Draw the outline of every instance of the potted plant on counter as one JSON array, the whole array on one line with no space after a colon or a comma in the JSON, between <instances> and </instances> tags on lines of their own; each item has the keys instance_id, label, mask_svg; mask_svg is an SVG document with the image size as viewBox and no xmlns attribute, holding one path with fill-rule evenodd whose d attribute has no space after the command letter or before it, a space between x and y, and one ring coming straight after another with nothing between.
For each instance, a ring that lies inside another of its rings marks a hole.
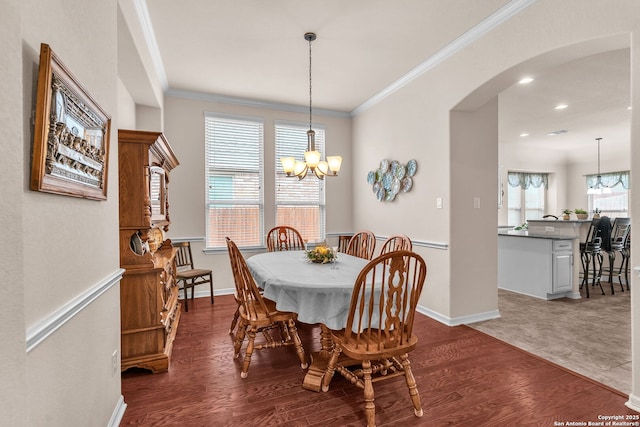
<instances>
[{"instance_id":1,"label":"potted plant on counter","mask_svg":"<svg viewBox=\"0 0 640 427\"><path fill-rule=\"evenodd\" d=\"M568 220L570 219L570 215L574 212L573 211L569 209L565 209L562 211L563 215L563 220Z\"/></svg>"},{"instance_id":2,"label":"potted plant on counter","mask_svg":"<svg viewBox=\"0 0 640 427\"><path fill-rule=\"evenodd\" d=\"M576 217L580 220L586 220L588 217L588 212L585 210L580 208L576 208L575 211Z\"/></svg>"}]
</instances>

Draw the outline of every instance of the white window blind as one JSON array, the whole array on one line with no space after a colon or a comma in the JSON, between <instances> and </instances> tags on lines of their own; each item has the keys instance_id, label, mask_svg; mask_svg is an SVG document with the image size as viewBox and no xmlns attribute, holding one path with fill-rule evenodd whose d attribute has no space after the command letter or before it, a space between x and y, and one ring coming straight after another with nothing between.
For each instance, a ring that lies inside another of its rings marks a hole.
<instances>
[{"instance_id":1,"label":"white window blind","mask_svg":"<svg viewBox=\"0 0 640 427\"><path fill-rule=\"evenodd\" d=\"M288 225L297 229L305 241L316 242L325 240L325 190L324 181L319 180L310 170L306 178L301 181L297 178L287 177L282 170L281 157L294 157L298 160L304 160L304 153L307 149L307 134L308 126L296 123L276 122L275 126L276 214L276 225ZM314 126L315 136L315 147L324 159L325 134L325 128L320 126Z\"/></svg>"},{"instance_id":2,"label":"white window blind","mask_svg":"<svg viewBox=\"0 0 640 427\"><path fill-rule=\"evenodd\" d=\"M226 248L225 237L229 237L240 247L253 247L264 246L263 159L263 119L235 116L219 115L206 113L205 118L206 176L206 247L213 249Z\"/></svg>"}]
</instances>

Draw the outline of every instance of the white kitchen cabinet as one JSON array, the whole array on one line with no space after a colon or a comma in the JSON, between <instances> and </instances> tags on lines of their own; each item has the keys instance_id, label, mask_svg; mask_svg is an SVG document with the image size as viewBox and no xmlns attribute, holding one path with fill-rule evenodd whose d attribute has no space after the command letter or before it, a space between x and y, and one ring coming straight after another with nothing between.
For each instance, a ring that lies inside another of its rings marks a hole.
<instances>
[{"instance_id":1,"label":"white kitchen cabinet","mask_svg":"<svg viewBox=\"0 0 640 427\"><path fill-rule=\"evenodd\" d=\"M552 294L556 294L560 292L564 292L571 291L573 286L573 265L574 259L572 249L572 240L560 240L558 241L553 241L552 247L553 251L552 257L553 261L552 286L550 292Z\"/></svg>"},{"instance_id":2,"label":"white kitchen cabinet","mask_svg":"<svg viewBox=\"0 0 640 427\"><path fill-rule=\"evenodd\" d=\"M501 233L498 237L498 287L507 290L547 300L564 297L571 296L574 279L574 266L573 239L543 236L529 236L525 233L515 235Z\"/></svg>"}]
</instances>

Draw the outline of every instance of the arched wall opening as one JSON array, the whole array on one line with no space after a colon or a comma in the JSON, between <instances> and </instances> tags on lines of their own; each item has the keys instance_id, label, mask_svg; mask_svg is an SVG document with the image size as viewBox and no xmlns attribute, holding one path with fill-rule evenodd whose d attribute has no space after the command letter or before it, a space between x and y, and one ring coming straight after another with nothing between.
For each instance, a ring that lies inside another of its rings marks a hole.
<instances>
[{"instance_id":1,"label":"arched wall opening","mask_svg":"<svg viewBox=\"0 0 640 427\"><path fill-rule=\"evenodd\" d=\"M498 216L498 140L498 94L516 82L523 74L532 75L576 59L612 50L629 48L629 34L612 37L597 39L556 49L525 61L495 76L467 96L450 111L450 187L451 210L450 253L451 264L450 275L451 308L450 319L487 319L497 316L497 238Z\"/></svg>"},{"instance_id":2,"label":"arched wall opening","mask_svg":"<svg viewBox=\"0 0 640 427\"><path fill-rule=\"evenodd\" d=\"M498 213L499 175L499 120L499 94L506 88L514 84L524 73L532 75L578 59L605 52L626 49L631 53L629 34L614 37L589 41L555 50L526 61L496 76L468 96L450 112L450 156L451 238L450 242L451 258L451 318L489 318L498 316L498 266L497 259L498 245L497 228L499 224ZM486 203L496 209L480 209ZM631 348L632 342L620 343ZM564 188L557 191L564 193L571 189ZM632 157L628 151L626 162ZM594 339L604 339L607 337L594 337ZM565 203L570 198L564 196ZM567 174L573 171L568 167Z\"/></svg>"}]
</instances>

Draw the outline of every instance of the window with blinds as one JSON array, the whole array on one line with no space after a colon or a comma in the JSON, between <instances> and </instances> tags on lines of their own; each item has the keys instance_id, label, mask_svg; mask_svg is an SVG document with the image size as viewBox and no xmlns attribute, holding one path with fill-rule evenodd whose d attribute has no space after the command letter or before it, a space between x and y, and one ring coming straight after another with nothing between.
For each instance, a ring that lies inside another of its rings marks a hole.
<instances>
[{"instance_id":1,"label":"window with blinds","mask_svg":"<svg viewBox=\"0 0 640 427\"><path fill-rule=\"evenodd\" d=\"M596 209L600 211L600 216L607 216L611 218L622 217L629 217L629 199L630 177L629 171L620 171L622 172L603 173L599 176L603 185L609 188L609 192L598 194L588 194L588 199L589 209L592 213ZM599 175L586 175L586 182L587 189L595 185Z\"/></svg>"},{"instance_id":2,"label":"window with blinds","mask_svg":"<svg viewBox=\"0 0 640 427\"><path fill-rule=\"evenodd\" d=\"M212 114L205 114L206 175L206 247L210 249L226 248L225 237L229 237L240 247L255 247L264 246L263 148L263 120L258 118Z\"/></svg>"},{"instance_id":3,"label":"window with blinds","mask_svg":"<svg viewBox=\"0 0 640 427\"><path fill-rule=\"evenodd\" d=\"M543 173L508 172L508 191L507 195L508 215L508 225L513 226L517 226L522 224L529 220L541 219L545 212L545 208L548 180L548 173Z\"/></svg>"},{"instance_id":4,"label":"window with blinds","mask_svg":"<svg viewBox=\"0 0 640 427\"><path fill-rule=\"evenodd\" d=\"M319 180L310 170L306 178L301 181L293 177L285 177L280 159L284 157L294 157L299 160L304 160L304 153L307 149L307 133L308 127L299 123L277 122L275 127L276 212L276 225L288 225L297 229L305 241L316 242L324 240L325 236L325 190L324 181ZM314 126L316 150L320 152L324 159L325 130L323 126Z\"/></svg>"}]
</instances>

